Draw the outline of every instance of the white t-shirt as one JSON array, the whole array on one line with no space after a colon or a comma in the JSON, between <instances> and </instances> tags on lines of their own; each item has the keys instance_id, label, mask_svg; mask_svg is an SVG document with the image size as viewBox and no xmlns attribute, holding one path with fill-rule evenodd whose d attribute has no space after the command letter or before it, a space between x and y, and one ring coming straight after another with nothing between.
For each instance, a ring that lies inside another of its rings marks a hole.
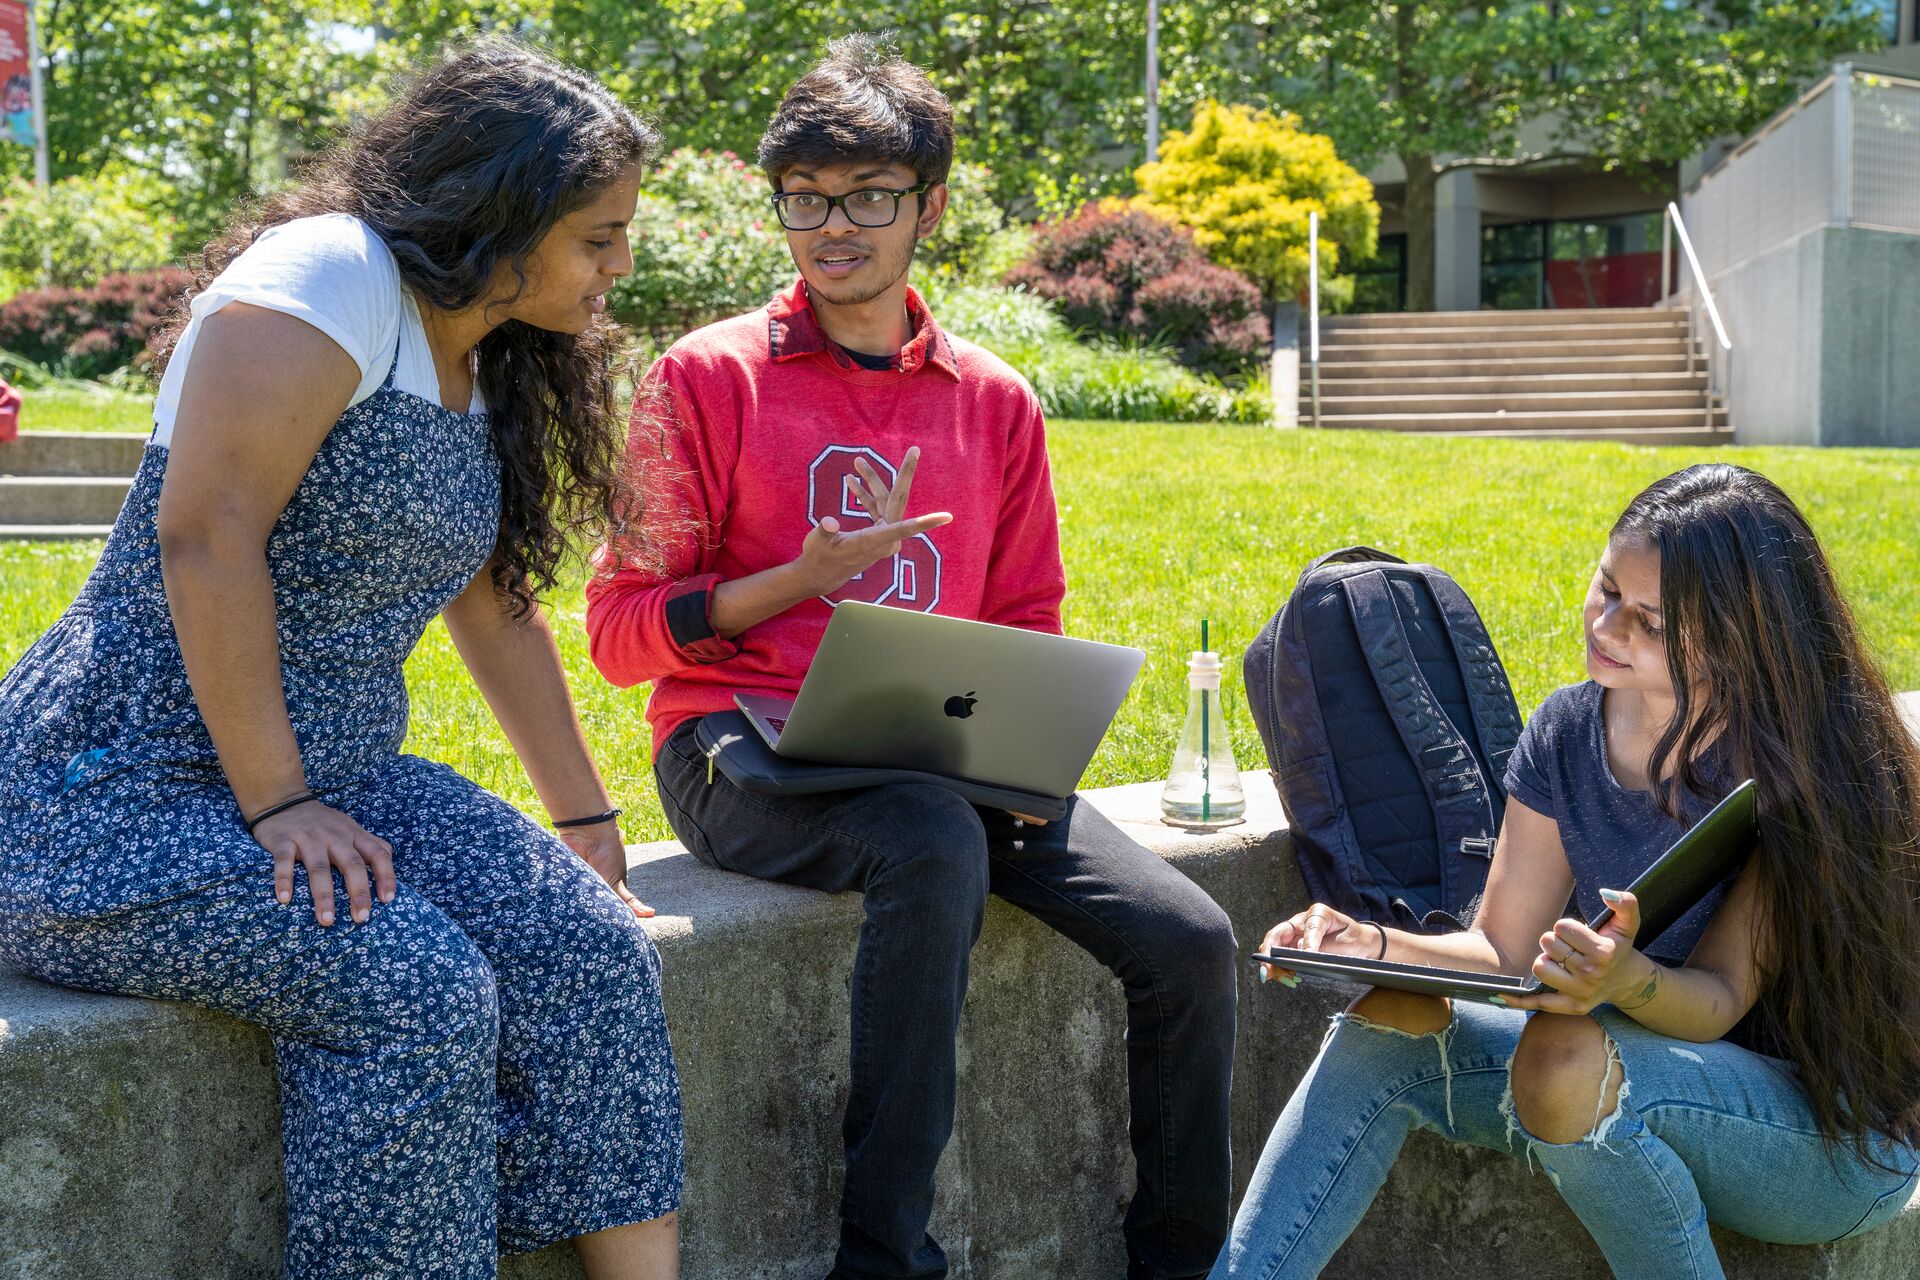
<instances>
[{"instance_id":1,"label":"white t-shirt","mask_svg":"<svg viewBox=\"0 0 1920 1280\"><path fill-rule=\"evenodd\" d=\"M359 404L383 385L399 345L396 387L439 404L438 376L414 298L403 286L393 254L365 222L343 213L292 220L266 231L190 302L190 319L167 366L156 399L154 444L168 445L198 332L206 317L235 301L289 314L324 332L353 359L362 376L349 404ZM476 385L468 413L485 411Z\"/></svg>"}]
</instances>

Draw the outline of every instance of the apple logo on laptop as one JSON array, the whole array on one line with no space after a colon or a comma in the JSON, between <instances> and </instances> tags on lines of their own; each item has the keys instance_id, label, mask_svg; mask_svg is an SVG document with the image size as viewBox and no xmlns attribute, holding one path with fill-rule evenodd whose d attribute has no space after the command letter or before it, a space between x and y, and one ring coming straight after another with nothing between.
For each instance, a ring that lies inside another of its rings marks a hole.
<instances>
[{"instance_id":1,"label":"apple logo on laptop","mask_svg":"<svg viewBox=\"0 0 1920 1280\"><path fill-rule=\"evenodd\" d=\"M959 719L970 718L977 700L972 690L966 695L956 695L947 699L944 705L944 713L949 717Z\"/></svg>"}]
</instances>

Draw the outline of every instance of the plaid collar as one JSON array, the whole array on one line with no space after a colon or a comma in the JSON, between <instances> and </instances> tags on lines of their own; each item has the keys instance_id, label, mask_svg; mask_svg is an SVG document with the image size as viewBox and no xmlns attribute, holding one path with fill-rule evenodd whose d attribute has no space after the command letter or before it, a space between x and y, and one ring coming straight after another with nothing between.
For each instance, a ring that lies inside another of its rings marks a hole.
<instances>
[{"instance_id":1,"label":"plaid collar","mask_svg":"<svg viewBox=\"0 0 1920 1280\"><path fill-rule=\"evenodd\" d=\"M777 362L822 353L843 369L862 369L825 333L812 309L805 281L801 279L787 292L774 298L768 305L770 359ZM897 356L898 372L911 374L926 366L938 368L957 381L959 377L957 359L949 338L939 327L917 292L909 285L906 302L913 335Z\"/></svg>"}]
</instances>

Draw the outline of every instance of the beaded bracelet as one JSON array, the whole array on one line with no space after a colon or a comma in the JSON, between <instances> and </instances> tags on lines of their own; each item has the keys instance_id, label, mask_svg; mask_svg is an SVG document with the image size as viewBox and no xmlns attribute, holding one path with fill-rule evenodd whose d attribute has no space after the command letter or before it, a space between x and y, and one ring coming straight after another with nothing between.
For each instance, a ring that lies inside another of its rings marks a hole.
<instances>
[{"instance_id":1,"label":"beaded bracelet","mask_svg":"<svg viewBox=\"0 0 1920 1280\"><path fill-rule=\"evenodd\" d=\"M574 828L595 825L614 820L621 816L623 810L617 807L603 813L587 817L552 821L551 826L556 829Z\"/></svg>"},{"instance_id":2,"label":"beaded bracelet","mask_svg":"<svg viewBox=\"0 0 1920 1280\"><path fill-rule=\"evenodd\" d=\"M314 792L309 790L266 809L244 822L245 831L251 836L258 824L274 816L310 801L316 801L321 798Z\"/></svg>"}]
</instances>

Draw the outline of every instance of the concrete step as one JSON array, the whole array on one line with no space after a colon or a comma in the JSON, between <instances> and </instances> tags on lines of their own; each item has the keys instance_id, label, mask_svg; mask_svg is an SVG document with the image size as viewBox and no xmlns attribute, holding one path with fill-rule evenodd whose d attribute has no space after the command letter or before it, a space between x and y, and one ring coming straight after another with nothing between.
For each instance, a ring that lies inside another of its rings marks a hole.
<instances>
[{"instance_id":1,"label":"concrete step","mask_svg":"<svg viewBox=\"0 0 1920 1280\"><path fill-rule=\"evenodd\" d=\"M1323 385L1320 406L1322 415L1528 412L1571 410L1613 411L1624 410L1666 410L1704 412L1706 395L1701 391L1637 391L1525 392L1471 395L1328 395ZM1305 413L1312 403L1310 393L1300 397L1301 412Z\"/></svg>"},{"instance_id":2,"label":"concrete step","mask_svg":"<svg viewBox=\"0 0 1920 1280\"><path fill-rule=\"evenodd\" d=\"M0 476L132 477L139 469L147 437L143 434L117 433L37 432L23 431L12 441L0 444Z\"/></svg>"},{"instance_id":3,"label":"concrete step","mask_svg":"<svg viewBox=\"0 0 1920 1280\"><path fill-rule=\"evenodd\" d=\"M1682 338L1591 340L1565 342L1549 339L1536 341L1464 342L1453 344L1417 343L1386 343L1362 345L1325 345L1321 349L1322 364L1384 361L1521 358L1548 359L1686 355L1686 344Z\"/></svg>"},{"instance_id":4,"label":"concrete step","mask_svg":"<svg viewBox=\"0 0 1920 1280\"><path fill-rule=\"evenodd\" d=\"M1473 377L1437 376L1380 378L1371 369L1342 366L1321 369L1322 398L1335 395L1467 395L1552 392L1673 391L1703 395L1707 387L1706 373L1593 373L1573 374L1539 373ZM1303 387L1311 385L1303 375Z\"/></svg>"},{"instance_id":5,"label":"concrete step","mask_svg":"<svg viewBox=\"0 0 1920 1280\"><path fill-rule=\"evenodd\" d=\"M0 525L87 525L112 524L131 487L131 478L55 476L0 476Z\"/></svg>"},{"instance_id":6,"label":"concrete step","mask_svg":"<svg viewBox=\"0 0 1920 1280\"><path fill-rule=\"evenodd\" d=\"M1440 412L1322 415L1322 427L1373 430L1436 432L1537 431L1555 433L1563 431L1594 431L1609 432L1638 428L1703 429L1707 424L1703 409L1696 407L1685 410L1576 410L1556 411L1445 413ZM1715 410L1713 425L1725 424L1725 409Z\"/></svg>"},{"instance_id":7,"label":"concrete step","mask_svg":"<svg viewBox=\"0 0 1920 1280\"><path fill-rule=\"evenodd\" d=\"M1668 354L1543 356L1535 354L1470 357L1457 353L1442 353L1423 347L1419 356L1381 360L1325 362L1321 366L1322 381L1330 377L1411 378L1441 376L1510 377L1536 375L1588 373L1610 375L1638 373L1686 374L1690 365L1685 350ZM1697 357L1693 367L1701 367Z\"/></svg>"},{"instance_id":8,"label":"concrete step","mask_svg":"<svg viewBox=\"0 0 1920 1280\"><path fill-rule=\"evenodd\" d=\"M96 539L105 539L110 533L113 526L98 524L47 524L43 525L8 524L0 526L0 541L54 541Z\"/></svg>"},{"instance_id":9,"label":"concrete step","mask_svg":"<svg viewBox=\"0 0 1920 1280\"><path fill-rule=\"evenodd\" d=\"M1657 446L1725 447L1736 443L1731 426L1697 427L1632 427L1601 430L1567 429L1541 430L1487 430L1435 432L1429 434L1481 439L1544 440L1567 442L1606 442Z\"/></svg>"},{"instance_id":10,"label":"concrete step","mask_svg":"<svg viewBox=\"0 0 1920 1280\"><path fill-rule=\"evenodd\" d=\"M1332 330L1322 329L1322 346L1392 343L1430 343L1446 345L1507 341L1560 340L1564 341L1650 339L1684 339L1688 331L1684 320L1658 321L1633 324L1593 325L1548 321L1492 326L1454 327L1414 326Z\"/></svg>"},{"instance_id":11,"label":"concrete step","mask_svg":"<svg viewBox=\"0 0 1920 1280\"><path fill-rule=\"evenodd\" d=\"M1664 308L1623 308L1617 309L1491 310L1429 313L1391 312L1322 316L1322 330L1410 327L1461 328L1510 326L1536 319L1547 322L1587 324L1634 324L1685 316L1685 312Z\"/></svg>"}]
</instances>

